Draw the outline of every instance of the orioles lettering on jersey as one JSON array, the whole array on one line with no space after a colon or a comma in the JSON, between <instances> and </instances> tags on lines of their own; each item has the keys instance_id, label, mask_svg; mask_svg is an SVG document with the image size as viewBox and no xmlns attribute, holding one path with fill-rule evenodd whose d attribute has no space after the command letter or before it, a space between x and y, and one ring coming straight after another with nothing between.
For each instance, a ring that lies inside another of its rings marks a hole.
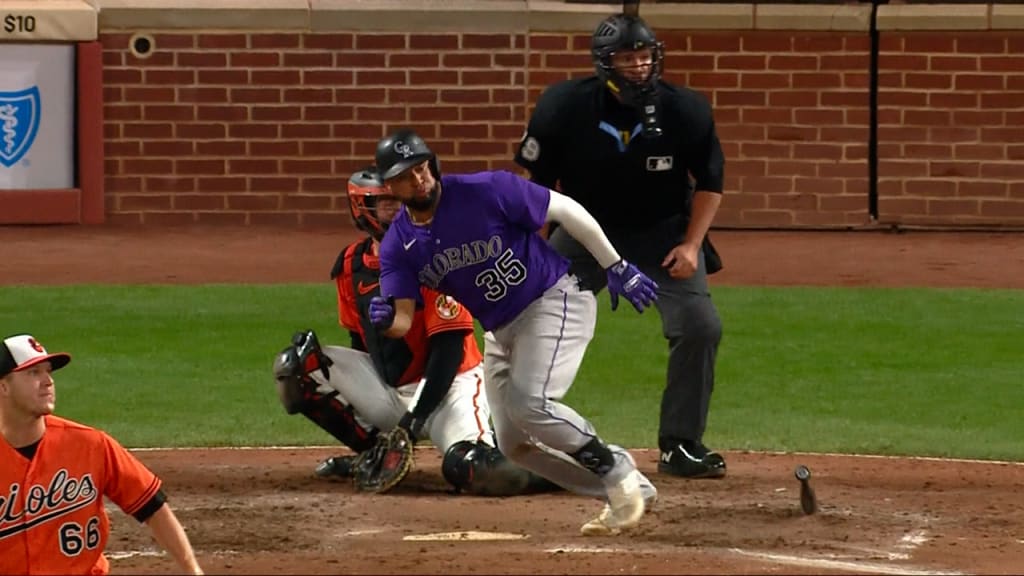
<instances>
[{"instance_id":1,"label":"orioles lettering on jersey","mask_svg":"<svg viewBox=\"0 0 1024 576\"><path fill-rule=\"evenodd\" d=\"M0 540L36 526L59 518L89 504L96 499L98 494L91 474L87 473L78 478L69 477L69 472L62 468L55 473L48 485L38 484L29 485L23 492L20 484L16 482L11 484L7 495L0 494Z\"/></svg>"},{"instance_id":2,"label":"orioles lettering on jersey","mask_svg":"<svg viewBox=\"0 0 1024 576\"><path fill-rule=\"evenodd\" d=\"M0 574L54 573L59 574L107 574L110 562L102 555L108 539L110 527L103 496L107 497L127 514L134 515L145 509L155 511L154 502L163 503L160 480L140 462L105 432L48 414L45 418L46 430L30 460L8 443L0 440L0 538Z\"/></svg>"}]
</instances>

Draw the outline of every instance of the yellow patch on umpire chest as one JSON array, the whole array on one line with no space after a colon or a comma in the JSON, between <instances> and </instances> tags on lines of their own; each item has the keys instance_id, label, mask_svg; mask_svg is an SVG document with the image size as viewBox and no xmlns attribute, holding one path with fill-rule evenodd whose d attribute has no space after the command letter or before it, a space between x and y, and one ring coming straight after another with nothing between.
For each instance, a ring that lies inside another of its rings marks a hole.
<instances>
[{"instance_id":1,"label":"yellow patch on umpire chest","mask_svg":"<svg viewBox=\"0 0 1024 576\"><path fill-rule=\"evenodd\" d=\"M460 304L451 297L446 295L439 295L435 300L435 305L440 319L449 320L456 318L460 312Z\"/></svg>"}]
</instances>

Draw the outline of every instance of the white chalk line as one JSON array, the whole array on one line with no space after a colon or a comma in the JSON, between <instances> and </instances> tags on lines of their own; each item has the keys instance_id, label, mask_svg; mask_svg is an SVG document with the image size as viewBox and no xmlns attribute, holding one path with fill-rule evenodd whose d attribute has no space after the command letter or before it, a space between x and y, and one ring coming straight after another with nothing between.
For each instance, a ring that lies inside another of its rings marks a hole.
<instances>
[{"instance_id":1,"label":"white chalk line","mask_svg":"<svg viewBox=\"0 0 1024 576\"><path fill-rule=\"evenodd\" d=\"M857 554L829 554L828 557L835 559L852 559L856 560L864 558L865 554L868 558L875 559L881 559L893 561L898 560L909 560L910 554L903 552L896 552L884 549L862 546L839 544L834 545L837 549L848 550Z\"/></svg>"},{"instance_id":2,"label":"white chalk line","mask_svg":"<svg viewBox=\"0 0 1024 576\"><path fill-rule=\"evenodd\" d=\"M166 555L166 552L158 550L148 549L144 549L142 550L114 551L105 552L104 555L110 560L118 560L127 559L135 557L161 557Z\"/></svg>"},{"instance_id":3,"label":"white chalk line","mask_svg":"<svg viewBox=\"0 0 1024 576\"><path fill-rule=\"evenodd\" d=\"M733 553L782 565L807 567L824 570L841 570L871 574L899 574L913 576L955 576L963 573L955 571L932 570L903 565L862 559L864 556L828 554L817 556L786 554L736 548L728 548ZM893 552L881 549L863 548L851 546L844 548L869 554L874 557L892 561L897 560L908 560L913 549L928 540L926 531L918 530L905 534L894 548L906 550L902 552ZM560 546L543 550L550 554L560 554L659 553L663 550L632 547L570 546Z\"/></svg>"},{"instance_id":4,"label":"white chalk line","mask_svg":"<svg viewBox=\"0 0 1024 576\"><path fill-rule=\"evenodd\" d=\"M900 543L896 544L896 548L905 550L911 552L920 546L930 540L927 530L922 529L907 533L900 539Z\"/></svg>"},{"instance_id":5,"label":"white chalk line","mask_svg":"<svg viewBox=\"0 0 1024 576\"><path fill-rule=\"evenodd\" d=\"M839 543L833 545L837 548L868 555L869 557L893 561L898 560L909 560L917 548L930 540L927 530L921 529L905 533L890 549L843 544ZM857 556L843 555L843 556L832 554L830 558L860 558Z\"/></svg>"},{"instance_id":6,"label":"white chalk line","mask_svg":"<svg viewBox=\"0 0 1024 576\"><path fill-rule=\"evenodd\" d=\"M359 536L372 535L379 534L385 532L385 529L375 528L370 529L362 529L347 531L341 534L344 536Z\"/></svg>"},{"instance_id":7,"label":"white chalk line","mask_svg":"<svg viewBox=\"0 0 1024 576\"><path fill-rule=\"evenodd\" d=\"M844 457L892 460L903 460L1003 465L1024 466L1024 461L987 460L983 459L955 458L903 455L885 455L846 453L822 452L813 452L763 451L741 449L732 451L728 450L723 451L744 454L763 454L768 455L791 456ZM180 447L152 447L130 448L133 452L219 450L236 451L319 450L339 450L339 445L318 445L314 446L304 445L302 446L202 446ZM628 448L630 452L644 453L655 452L655 448Z\"/></svg>"},{"instance_id":8,"label":"white chalk line","mask_svg":"<svg viewBox=\"0 0 1024 576\"><path fill-rule=\"evenodd\" d=\"M104 554L108 560L115 561L139 557L163 557L167 555L166 551L150 549L116 551L106 551ZM214 550L208 552L214 556L220 556L237 555L241 552L234 550ZM195 551L201 553L206 551L200 548L196 548Z\"/></svg>"},{"instance_id":9,"label":"white chalk line","mask_svg":"<svg viewBox=\"0 0 1024 576\"><path fill-rule=\"evenodd\" d=\"M644 550L639 550L635 548L623 549L625 548L603 547L592 547L584 546L580 547L570 546L558 547L545 549L544 552L549 554L572 553L629 553L633 554L647 552Z\"/></svg>"},{"instance_id":10,"label":"white chalk line","mask_svg":"<svg viewBox=\"0 0 1024 576\"><path fill-rule=\"evenodd\" d=\"M498 532L476 531L459 531L455 532L445 532L425 534L416 534L403 536L402 541L504 541L525 540L530 538L530 534Z\"/></svg>"},{"instance_id":11,"label":"white chalk line","mask_svg":"<svg viewBox=\"0 0 1024 576\"><path fill-rule=\"evenodd\" d=\"M956 571L935 570L916 568L905 565L868 560L856 555L827 554L820 556L813 556L788 554L732 548L731 551L742 555L755 557L777 564L825 569L844 570L873 574L899 574L913 576L935 576L958 575L963 573ZM881 560L886 560L890 562L910 560L915 550L930 540L927 529L917 529L905 532L890 549L842 545L837 547Z\"/></svg>"},{"instance_id":12,"label":"white chalk line","mask_svg":"<svg viewBox=\"0 0 1024 576\"><path fill-rule=\"evenodd\" d=\"M842 560L783 554L731 548L731 552L744 556L757 558L784 565L807 567L818 569L845 570L856 572L872 574L919 576L960 576L963 572L953 571L931 570L908 566L865 561Z\"/></svg>"}]
</instances>

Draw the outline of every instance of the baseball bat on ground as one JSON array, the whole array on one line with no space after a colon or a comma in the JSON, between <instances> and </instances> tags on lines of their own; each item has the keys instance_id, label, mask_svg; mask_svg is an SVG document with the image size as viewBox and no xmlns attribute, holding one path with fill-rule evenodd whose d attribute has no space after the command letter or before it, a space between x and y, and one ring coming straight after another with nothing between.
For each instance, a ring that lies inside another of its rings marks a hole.
<instances>
[{"instance_id":1,"label":"baseball bat on ground","mask_svg":"<svg viewBox=\"0 0 1024 576\"><path fill-rule=\"evenodd\" d=\"M814 514L817 510L817 502L815 493L809 482L811 475L809 468L803 465L799 465L795 470L794 474L797 480L801 482L800 497L801 507L805 515Z\"/></svg>"}]
</instances>

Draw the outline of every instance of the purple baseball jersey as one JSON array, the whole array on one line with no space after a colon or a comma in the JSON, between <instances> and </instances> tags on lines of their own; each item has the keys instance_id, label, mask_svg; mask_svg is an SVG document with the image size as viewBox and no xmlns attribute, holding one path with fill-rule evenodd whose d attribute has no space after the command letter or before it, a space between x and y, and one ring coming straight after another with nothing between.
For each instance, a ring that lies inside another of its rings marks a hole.
<instances>
[{"instance_id":1,"label":"purple baseball jersey","mask_svg":"<svg viewBox=\"0 0 1024 576\"><path fill-rule=\"evenodd\" d=\"M446 175L441 177L441 196L431 223L427 225L414 225L405 209L396 216L381 243L381 295L420 300L420 283L459 300L477 319L486 330L492 330L512 320L567 272L570 262L555 251L536 233L545 223L550 196L550 190L506 171L496 171L462 175Z\"/></svg>"}]
</instances>

